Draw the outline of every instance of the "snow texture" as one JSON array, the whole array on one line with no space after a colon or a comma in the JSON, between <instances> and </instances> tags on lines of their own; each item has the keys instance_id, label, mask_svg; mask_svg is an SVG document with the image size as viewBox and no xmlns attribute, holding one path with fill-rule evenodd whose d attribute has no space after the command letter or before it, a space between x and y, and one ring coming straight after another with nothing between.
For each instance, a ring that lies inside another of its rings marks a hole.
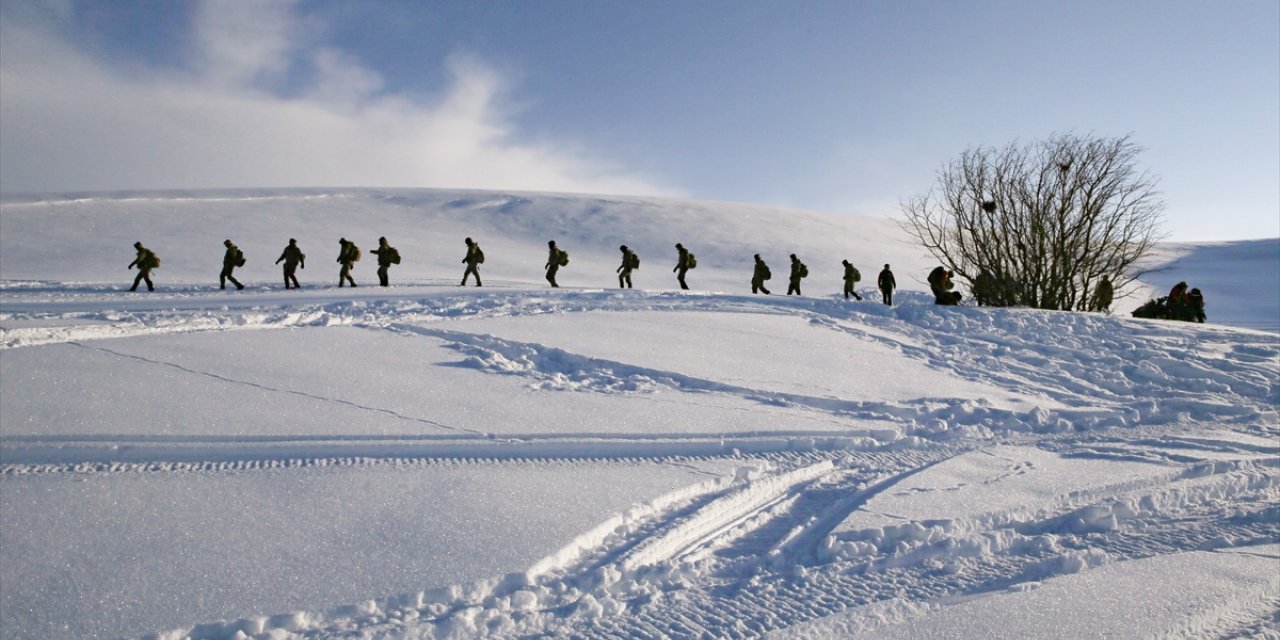
<instances>
[{"instance_id":1,"label":"snow texture","mask_svg":"<svg viewBox=\"0 0 1280 640\"><path fill-rule=\"evenodd\" d=\"M315 189L8 197L0 205L0 635L8 638L381 638L1280 637L1280 290L1280 239L1163 247L1114 315L934 306L922 280L932 264L893 222L723 203L464 191ZM1179 280L1204 290L1209 324L1134 320L1126 312ZM811 266L803 297L749 295L752 253L761 253L782 280L792 251ZM135 240L160 254L156 293L127 292ZM290 236L308 253L302 290L284 291L274 261ZM216 288L224 237L247 254L244 292ZM364 247L355 289L335 287L339 235ZM483 288L460 288L464 236L478 239L486 253ZM388 289L369 285L380 234L401 250ZM541 279L547 239L554 239L573 256L554 291ZM618 290L614 272L623 242L641 255L635 290ZM688 291L678 291L673 273L677 240L698 254ZM879 303L873 276L887 261L902 285L892 308ZM863 271L862 303L839 296L842 258Z\"/></svg>"}]
</instances>

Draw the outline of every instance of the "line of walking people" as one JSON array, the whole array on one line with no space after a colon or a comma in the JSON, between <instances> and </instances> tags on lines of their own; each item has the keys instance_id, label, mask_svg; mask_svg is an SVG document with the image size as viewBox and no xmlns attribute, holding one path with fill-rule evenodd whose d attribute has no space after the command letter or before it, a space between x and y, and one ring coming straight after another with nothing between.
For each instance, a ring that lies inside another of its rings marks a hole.
<instances>
[{"instance_id":1,"label":"line of walking people","mask_svg":"<svg viewBox=\"0 0 1280 640\"><path fill-rule=\"evenodd\" d=\"M290 238L275 264L283 264L283 276L286 289L296 289L301 287L296 275L297 269L305 269L305 255L294 238ZM362 257L362 251L355 243L343 237L339 241L340 248L336 261L340 266L338 286L357 286L351 272ZM128 268L138 267L138 272L130 291L136 291L140 283L145 282L150 292L155 290L149 273L160 266L159 256L136 241L137 256ZM246 259L243 252L228 238L224 243L225 250L222 270L219 275L220 288L225 289L228 280L239 290L245 287L233 274L236 268L244 266ZM371 251L377 256L379 285L384 287L389 286L389 268L402 262L399 250L389 245L386 237L379 237L378 248ZM466 265L460 286L465 286L473 275L477 286L482 286L478 265L485 263L485 256L478 243L469 237L464 240L467 250L461 262ZM544 266L546 279L551 287L559 287L556 278L559 269L569 264L569 254L552 240L548 244L548 259ZM626 245L621 245L622 261L616 270L620 288L632 288L632 272L640 266L639 256ZM688 271L697 267L697 257L680 243L676 243L677 263L672 269L682 290L690 289L685 279ZM764 283L772 277L771 271L759 254L755 254L751 285L752 293L771 294ZM801 281L809 275L808 267L794 254L790 254L791 265L787 295L801 295ZM885 264L877 279L877 285L885 305L892 305L892 295L897 285L889 264ZM863 299L854 289L862 275L846 258L843 262L844 298Z\"/></svg>"}]
</instances>

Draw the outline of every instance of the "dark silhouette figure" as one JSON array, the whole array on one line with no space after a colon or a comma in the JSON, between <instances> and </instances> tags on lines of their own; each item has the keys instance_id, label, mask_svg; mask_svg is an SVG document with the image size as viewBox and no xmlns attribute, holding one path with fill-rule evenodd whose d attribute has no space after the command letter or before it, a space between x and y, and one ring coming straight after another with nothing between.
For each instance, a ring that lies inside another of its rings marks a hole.
<instances>
[{"instance_id":1,"label":"dark silhouette figure","mask_svg":"<svg viewBox=\"0 0 1280 640\"><path fill-rule=\"evenodd\" d=\"M951 306L958 305L962 295L958 292L951 291L954 285L951 280L953 273L940 266L929 273L928 280L931 290L935 297L935 304Z\"/></svg>"},{"instance_id":2,"label":"dark silhouette figure","mask_svg":"<svg viewBox=\"0 0 1280 640\"><path fill-rule=\"evenodd\" d=\"M882 295L882 300L885 305L892 306L892 298L893 292L896 288L896 281L889 264L885 264L883 270L878 274L877 285Z\"/></svg>"},{"instance_id":3,"label":"dark silhouette figure","mask_svg":"<svg viewBox=\"0 0 1280 640\"><path fill-rule=\"evenodd\" d=\"M377 260L379 267L377 271L380 286L385 287L389 286L389 266L400 263L400 256L397 249L388 245L386 237L379 237L379 247L371 252L379 257Z\"/></svg>"},{"instance_id":4,"label":"dark silhouette figure","mask_svg":"<svg viewBox=\"0 0 1280 640\"><path fill-rule=\"evenodd\" d=\"M228 239L223 241L226 248L224 255L222 270L219 277L220 281L220 288L225 290L228 279L236 286L237 290L242 290L245 286L234 278L232 273L235 268L244 265L245 261L242 251Z\"/></svg>"},{"instance_id":5,"label":"dark silhouette figure","mask_svg":"<svg viewBox=\"0 0 1280 640\"><path fill-rule=\"evenodd\" d=\"M464 239L467 247L467 251L462 261L467 265L461 284L458 286L465 286L469 276L474 274L477 287L482 286L480 275L478 271L478 264L483 263L484 259L484 255L478 244L468 237Z\"/></svg>"},{"instance_id":6,"label":"dark silhouette figure","mask_svg":"<svg viewBox=\"0 0 1280 640\"><path fill-rule=\"evenodd\" d=\"M298 267L305 268L305 256L298 246L296 239L291 238L278 259L274 264L279 264L284 261L283 274L286 289L295 288L301 288L294 273Z\"/></svg>"},{"instance_id":7,"label":"dark silhouette figure","mask_svg":"<svg viewBox=\"0 0 1280 640\"><path fill-rule=\"evenodd\" d=\"M841 261L844 266L844 291L843 289L844 298L847 299L852 295L855 299L861 301L861 296L854 290L857 282L860 281L860 272L846 259Z\"/></svg>"},{"instance_id":8,"label":"dark silhouette figure","mask_svg":"<svg viewBox=\"0 0 1280 640\"><path fill-rule=\"evenodd\" d=\"M615 270L618 275L620 288L632 288L632 278L631 273L637 262L636 254L625 245L621 245L620 250L622 253L622 260L621 265Z\"/></svg>"},{"instance_id":9,"label":"dark silhouette figure","mask_svg":"<svg viewBox=\"0 0 1280 640\"><path fill-rule=\"evenodd\" d=\"M1204 323L1206 319L1205 310L1205 301L1202 292L1197 288L1192 288L1187 295L1187 303L1190 313L1188 319L1200 323Z\"/></svg>"},{"instance_id":10,"label":"dark silhouette figure","mask_svg":"<svg viewBox=\"0 0 1280 640\"><path fill-rule=\"evenodd\" d=\"M135 260L129 264L127 268L131 269L136 266L139 271L129 291L136 291L140 282L145 282L149 291L154 291L154 286L150 276L151 270L159 267L159 258L150 250L145 248L141 242L135 242L133 245L137 252Z\"/></svg>"},{"instance_id":11,"label":"dark silhouette figure","mask_svg":"<svg viewBox=\"0 0 1280 640\"><path fill-rule=\"evenodd\" d=\"M340 238L340 252L336 261L342 265L339 277L339 283L340 289L345 283L349 282L351 287L357 286L351 274L351 270L356 262L360 259L360 250L353 242L349 241L344 238Z\"/></svg>"},{"instance_id":12,"label":"dark silhouette figure","mask_svg":"<svg viewBox=\"0 0 1280 640\"><path fill-rule=\"evenodd\" d=\"M996 296L997 282L994 276L984 269L981 269L972 284L971 290L975 303L980 306L991 306L995 304L997 299Z\"/></svg>"},{"instance_id":13,"label":"dark silhouette figure","mask_svg":"<svg viewBox=\"0 0 1280 640\"><path fill-rule=\"evenodd\" d=\"M678 258L677 265L673 268L673 272L677 273L677 278L682 290L688 290L689 288L685 281L685 277L689 269L693 266L690 262L690 252L680 243L674 245L678 252Z\"/></svg>"},{"instance_id":14,"label":"dark silhouette figure","mask_svg":"<svg viewBox=\"0 0 1280 640\"><path fill-rule=\"evenodd\" d=\"M1090 306L1090 311L1107 313L1114 296L1114 288L1108 276L1103 276L1101 280L1094 291Z\"/></svg>"},{"instance_id":15,"label":"dark silhouette figure","mask_svg":"<svg viewBox=\"0 0 1280 640\"><path fill-rule=\"evenodd\" d=\"M771 272L768 266L762 259L759 254L754 254L754 266L753 275L751 283L753 294L761 292L767 295L771 292L764 286L764 281L771 279Z\"/></svg>"},{"instance_id":16,"label":"dark silhouette figure","mask_svg":"<svg viewBox=\"0 0 1280 640\"><path fill-rule=\"evenodd\" d=\"M567 257L564 252L558 249L554 240L548 242L549 251L547 264L545 265L546 273L546 279L554 289L560 287L556 281L556 275L560 267L567 262Z\"/></svg>"},{"instance_id":17,"label":"dark silhouette figure","mask_svg":"<svg viewBox=\"0 0 1280 640\"><path fill-rule=\"evenodd\" d=\"M807 267L799 260L795 254L790 254L791 266L789 284L787 295L802 295L800 284L802 278L807 277L808 273Z\"/></svg>"}]
</instances>

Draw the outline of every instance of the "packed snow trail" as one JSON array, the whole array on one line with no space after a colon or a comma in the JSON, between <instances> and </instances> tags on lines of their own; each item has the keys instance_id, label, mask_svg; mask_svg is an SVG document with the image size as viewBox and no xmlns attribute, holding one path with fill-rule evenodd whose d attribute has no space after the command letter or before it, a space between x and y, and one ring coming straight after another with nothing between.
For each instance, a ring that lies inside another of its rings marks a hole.
<instances>
[{"instance_id":1,"label":"packed snow trail","mask_svg":"<svg viewBox=\"0 0 1280 640\"><path fill-rule=\"evenodd\" d=\"M517 510L522 494L502 484L540 479L557 502L538 509L578 527L555 541L532 539L514 567L472 581L425 583L303 607L303 611L237 609L227 622L177 622L160 638L746 637L839 629L894 633L935 624L958 602L1002 603L1016 608L1040 588L1073 593L1091 572L1101 581L1141 580L1150 566L1216 572L1225 595L1155 630L1177 637L1204 631L1275 632L1277 585L1265 575L1280 536L1280 338L1266 332L1016 309L937 309L923 295L905 291L894 308L827 297L793 298L694 293L410 286L375 292L318 291L292 300L270 291L231 298L198 291L149 300L90 290L59 301L7 291L0 305L0 366L4 367L0 472L4 490L6 538L62 562L67 556L38 544L71 525L56 513L97 505L98 527L121 535L173 526L134 506L115 515L106 506L157 491L209 500L241 486L218 513L199 513L201 520L244 529L290 516L335 520L343 510L303 515L318 497L360 502L344 510L394 522L390 529L354 535L358 546L405 534L414 544L380 549L379 556L452 559L460 512L498 502ZM99 627L69 599L37 601L85 637L145 634L149 628ZM324 583L334 550L323 567L262 565L263 573L292 572L302 582ZM449 501L453 477L493 487L490 497ZM119 568L86 556L82 576L108 575ZM212 555L225 535L185 531ZM1173 610L1185 595L1169 589L1150 596ZM5 619L33 625L9 600L0 603ZM426 520L441 527L432 539L411 536ZM654 341L666 332L685 337L672 349ZM206 576L205 593L237 589ZM14 637L37 637L39 626L21 626ZM588 501L608 510L586 513L573 506ZM607 497L631 488L625 505ZM1064 636L1091 627L1057 627Z\"/></svg>"}]
</instances>

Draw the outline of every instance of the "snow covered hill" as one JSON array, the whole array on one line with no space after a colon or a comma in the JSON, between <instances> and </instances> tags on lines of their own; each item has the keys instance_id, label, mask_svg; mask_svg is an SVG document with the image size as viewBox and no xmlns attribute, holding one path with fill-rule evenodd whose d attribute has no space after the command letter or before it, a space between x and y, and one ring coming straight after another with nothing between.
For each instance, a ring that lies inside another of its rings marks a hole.
<instances>
[{"instance_id":1,"label":"snow covered hill","mask_svg":"<svg viewBox=\"0 0 1280 640\"><path fill-rule=\"evenodd\" d=\"M891 222L730 204L651 199L419 190L293 190L7 199L0 213L0 637L27 638L837 637L1248 637L1280 634L1280 308L1271 276L1280 266L1280 240L1162 247L1151 292L1182 278L1207 292L1210 325L1016 309L936 308L922 291L929 262ZM803 297L749 295L751 254L760 252L779 274L793 251L814 269ZM839 261L846 256L862 269L866 294L880 264L891 262L903 288L893 307L839 297ZM139 239L162 256L155 293L127 293L131 244ZM309 254L300 291L283 291L273 262L290 236ZM246 250L245 292L216 289L224 237ZM366 250L354 290L336 288L338 236L354 239ZM485 247L485 288L457 288L466 236ZM390 289L374 287L372 249L381 234L401 251ZM572 253L556 291L541 281L547 239ZM618 291L613 274L624 242L642 256L634 290ZM688 292L677 291L672 271L677 240L699 255Z\"/></svg>"}]
</instances>

